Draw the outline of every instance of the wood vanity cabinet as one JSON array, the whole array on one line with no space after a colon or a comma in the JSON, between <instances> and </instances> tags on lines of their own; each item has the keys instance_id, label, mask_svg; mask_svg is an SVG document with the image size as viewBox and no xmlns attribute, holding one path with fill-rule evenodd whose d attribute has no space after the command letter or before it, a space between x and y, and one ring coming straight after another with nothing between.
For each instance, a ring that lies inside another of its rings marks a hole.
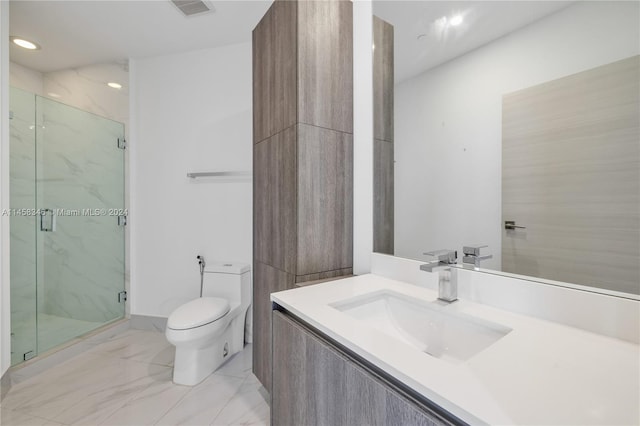
<instances>
[{"instance_id":1,"label":"wood vanity cabinet","mask_svg":"<svg viewBox=\"0 0 640 426\"><path fill-rule=\"evenodd\" d=\"M253 109L254 211L253 372L269 392L271 375L271 312L270 293L293 288L301 283L353 274L353 25L351 1L280 1L276 0L253 31Z\"/></svg>"},{"instance_id":2,"label":"wood vanity cabinet","mask_svg":"<svg viewBox=\"0 0 640 426\"><path fill-rule=\"evenodd\" d=\"M431 407L413 397L360 362L351 355L292 315L273 310L273 373L271 407L271 425L397 425L426 426L462 424L445 411L431 403Z\"/></svg>"}]
</instances>

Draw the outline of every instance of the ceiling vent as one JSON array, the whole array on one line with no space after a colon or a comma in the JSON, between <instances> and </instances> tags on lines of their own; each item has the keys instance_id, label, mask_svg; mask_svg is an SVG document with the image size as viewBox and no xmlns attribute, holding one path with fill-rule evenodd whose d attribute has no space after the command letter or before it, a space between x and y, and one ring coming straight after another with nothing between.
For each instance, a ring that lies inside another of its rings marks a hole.
<instances>
[{"instance_id":1,"label":"ceiling vent","mask_svg":"<svg viewBox=\"0 0 640 426\"><path fill-rule=\"evenodd\" d=\"M170 0L185 16L191 16L215 11L214 7L208 2L203 1L199 0Z\"/></svg>"}]
</instances>

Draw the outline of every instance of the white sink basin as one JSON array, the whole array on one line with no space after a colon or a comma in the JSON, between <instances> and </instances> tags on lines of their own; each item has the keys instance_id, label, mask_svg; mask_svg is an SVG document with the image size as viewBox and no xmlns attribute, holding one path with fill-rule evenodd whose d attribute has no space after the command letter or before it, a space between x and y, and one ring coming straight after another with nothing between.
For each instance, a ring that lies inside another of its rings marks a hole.
<instances>
[{"instance_id":1,"label":"white sink basin","mask_svg":"<svg viewBox=\"0 0 640 426\"><path fill-rule=\"evenodd\" d=\"M330 306L382 332L407 343L430 355L450 362L459 363L465 361L491 345L510 332L510 328L471 316L455 312L449 312L451 306L443 305L438 302L429 303L398 293L384 290L363 295L330 304Z\"/></svg>"}]
</instances>

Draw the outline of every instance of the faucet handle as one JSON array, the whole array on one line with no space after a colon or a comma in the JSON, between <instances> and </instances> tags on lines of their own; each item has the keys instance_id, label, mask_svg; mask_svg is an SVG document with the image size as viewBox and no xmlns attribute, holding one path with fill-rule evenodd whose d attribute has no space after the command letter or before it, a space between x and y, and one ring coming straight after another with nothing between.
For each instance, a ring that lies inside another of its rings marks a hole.
<instances>
[{"instance_id":1,"label":"faucet handle","mask_svg":"<svg viewBox=\"0 0 640 426\"><path fill-rule=\"evenodd\" d=\"M490 259L494 256L492 255L488 255L480 256L480 249L482 248L489 247L486 245L474 245L472 246L464 246L463 249L464 256L463 257L463 264L472 265L476 267L480 267L480 261Z\"/></svg>"},{"instance_id":2,"label":"faucet handle","mask_svg":"<svg viewBox=\"0 0 640 426\"><path fill-rule=\"evenodd\" d=\"M463 254L466 255L476 256L480 256L480 249L488 247L488 245L471 245L467 246L463 246Z\"/></svg>"},{"instance_id":3,"label":"faucet handle","mask_svg":"<svg viewBox=\"0 0 640 426\"><path fill-rule=\"evenodd\" d=\"M455 264L457 260L457 251L448 249L443 249L422 253L425 255L436 257L440 262L444 262L450 264Z\"/></svg>"}]
</instances>

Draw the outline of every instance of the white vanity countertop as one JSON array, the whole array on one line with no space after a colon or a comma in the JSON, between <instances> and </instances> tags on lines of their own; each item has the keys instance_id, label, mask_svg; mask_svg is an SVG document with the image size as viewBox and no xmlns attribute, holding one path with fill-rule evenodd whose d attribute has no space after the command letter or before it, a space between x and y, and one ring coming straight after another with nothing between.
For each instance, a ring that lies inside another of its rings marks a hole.
<instances>
[{"instance_id":1,"label":"white vanity countertop","mask_svg":"<svg viewBox=\"0 0 640 426\"><path fill-rule=\"evenodd\" d=\"M513 330L495 343L464 362L456 364L435 358L373 328L365 322L353 318L328 304L382 290L389 290L429 302L437 298L436 292L413 285L369 274L271 294L272 300L312 326L375 365L386 371L408 386L468 423L552 425L640 425L640 347L636 344L613 338L459 299L445 308L509 327Z\"/></svg>"}]
</instances>

